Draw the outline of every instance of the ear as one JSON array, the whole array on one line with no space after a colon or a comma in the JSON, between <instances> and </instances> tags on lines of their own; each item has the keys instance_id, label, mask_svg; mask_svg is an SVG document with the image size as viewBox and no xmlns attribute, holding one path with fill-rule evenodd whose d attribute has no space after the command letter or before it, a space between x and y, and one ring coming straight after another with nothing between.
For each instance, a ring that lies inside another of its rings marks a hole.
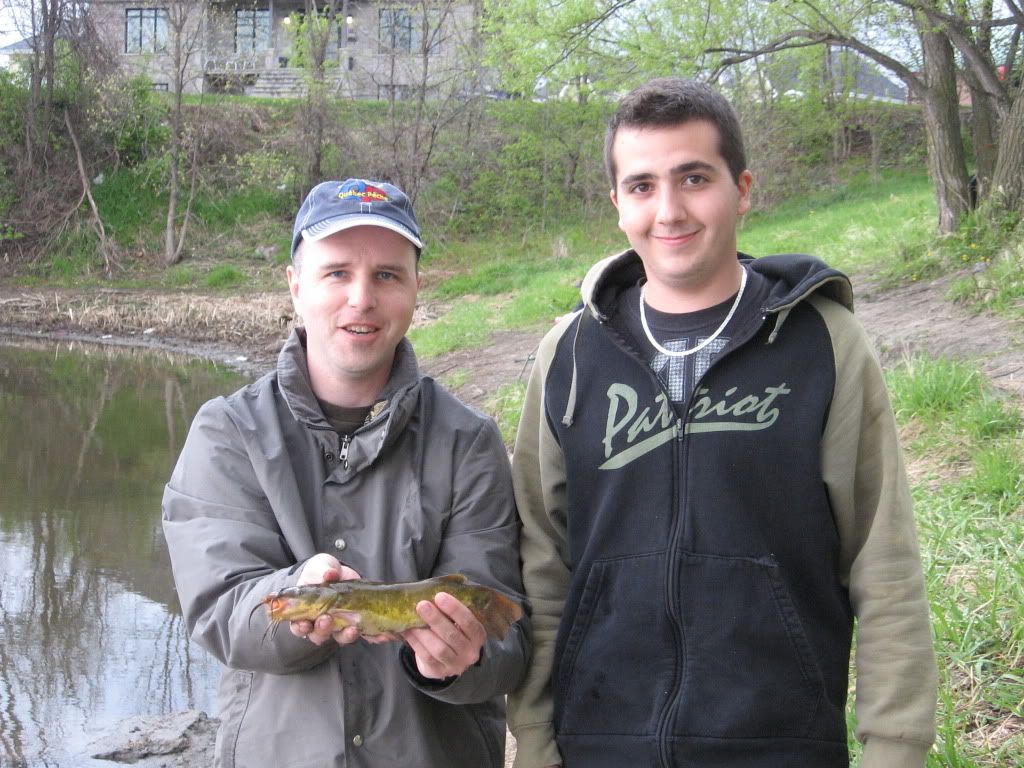
<instances>
[{"instance_id":1,"label":"ear","mask_svg":"<svg viewBox=\"0 0 1024 768\"><path fill-rule=\"evenodd\" d=\"M751 201L750 194L753 183L753 174L748 170L744 170L740 175L737 181L737 185L739 192L739 197L737 213L742 216L751 210Z\"/></svg>"},{"instance_id":2,"label":"ear","mask_svg":"<svg viewBox=\"0 0 1024 768\"><path fill-rule=\"evenodd\" d=\"M609 190L610 200L615 208L618 209L618 204L616 191L614 187Z\"/></svg>"},{"instance_id":3,"label":"ear","mask_svg":"<svg viewBox=\"0 0 1024 768\"><path fill-rule=\"evenodd\" d=\"M289 289L296 312L298 313L299 274L293 265L289 265L286 269L286 273Z\"/></svg>"}]
</instances>

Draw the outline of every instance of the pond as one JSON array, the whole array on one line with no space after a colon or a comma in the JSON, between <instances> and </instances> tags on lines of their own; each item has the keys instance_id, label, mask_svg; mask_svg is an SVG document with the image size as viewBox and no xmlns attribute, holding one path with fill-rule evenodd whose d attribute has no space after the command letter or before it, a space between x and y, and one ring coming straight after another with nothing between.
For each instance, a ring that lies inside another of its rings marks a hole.
<instances>
[{"instance_id":1,"label":"pond","mask_svg":"<svg viewBox=\"0 0 1024 768\"><path fill-rule=\"evenodd\" d=\"M227 370L158 353L76 344L17 343L0 338L0 675L0 765L21 768L110 768L114 763L89 759L87 746L122 718L140 714L156 715L194 708L215 714L216 661L187 640L160 525L160 497L195 412L206 399L236 390L246 380Z\"/></svg>"}]
</instances>

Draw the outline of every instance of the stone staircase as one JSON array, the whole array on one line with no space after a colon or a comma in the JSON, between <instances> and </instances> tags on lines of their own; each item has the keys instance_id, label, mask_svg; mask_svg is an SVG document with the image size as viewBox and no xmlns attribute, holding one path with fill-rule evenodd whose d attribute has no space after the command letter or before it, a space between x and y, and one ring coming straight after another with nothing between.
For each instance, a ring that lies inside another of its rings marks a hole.
<instances>
[{"instance_id":1,"label":"stone staircase","mask_svg":"<svg viewBox=\"0 0 1024 768\"><path fill-rule=\"evenodd\" d=\"M301 97L305 91L301 70L293 68L264 69L256 73L256 81L251 85L245 87L244 91L247 96L276 98L289 97Z\"/></svg>"}]
</instances>

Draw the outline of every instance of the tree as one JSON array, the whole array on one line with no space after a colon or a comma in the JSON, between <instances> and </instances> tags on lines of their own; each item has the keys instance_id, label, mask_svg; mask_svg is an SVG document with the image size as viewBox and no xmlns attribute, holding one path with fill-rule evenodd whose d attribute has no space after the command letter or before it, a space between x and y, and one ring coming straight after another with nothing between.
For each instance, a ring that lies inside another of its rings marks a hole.
<instances>
[{"instance_id":1,"label":"tree","mask_svg":"<svg viewBox=\"0 0 1024 768\"><path fill-rule=\"evenodd\" d=\"M480 45L478 15L458 0L415 0L410 5L381 9L377 45L385 55L383 65L370 75L387 106L386 117L381 137L387 151L381 158L381 174L400 185L414 202L422 189L430 180L442 131L462 119L467 131L467 143L478 118L477 110L485 85L478 65Z\"/></svg>"},{"instance_id":2,"label":"tree","mask_svg":"<svg viewBox=\"0 0 1024 768\"><path fill-rule=\"evenodd\" d=\"M1006 0L1007 13L1001 18L986 18L986 0L949 0L960 4L955 8L940 8L937 0L881 0L865 3L837 2L824 6L813 0L758 5L740 0L708 0L681 10L627 0L586 0L568 5L552 5L532 0L502 0L503 14L531 19L539 31L524 39L529 49L523 60L547 51L546 73L573 56L594 40L628 58L628 69L645 77L663 73L694 71L711 80L759 58L802 47L828 45L844 47L868 58L900 79L923 107L929 147L929 165L936 188L940 231L952 232L969 206L970 197L960 122L956 67L958 54L979 88L995 105L997 136L992 183L1004 208L1019 210L1023 200L1024 171L1019 150L1024 141L1018 91L1000 81L992 57L984 55L992 37L971 32L992 29L1014 29L1004 60L1014 62L1024 20L1018 0ZM917 37L900 39L892 30L913 29ZM984 99L978 106L983 123Z\"/></svg>"},{"instance_id":3,"label":"tree","mask_svg":"<svg viewBox=\"0 0 1024 768\"><path fill-rule=\"evenodd\" d=\"M172 101L168 147L169 174L168 179L168 206L165 230L164 263L169 266L178 263L182 258L196 188L197 170L196 155L198 150L199 132L195 129L189 138L184 113L183 96L190 81L199 75L194 73L191 64L199 49L205 13L205 3L201 0L170 0L167 9L167 24L169 35ZM179 199L182 191L181 174L186 156L190 159L188 166L190 170L189 190L184 213L180 213Z\"/></svg>"}]
</instances>

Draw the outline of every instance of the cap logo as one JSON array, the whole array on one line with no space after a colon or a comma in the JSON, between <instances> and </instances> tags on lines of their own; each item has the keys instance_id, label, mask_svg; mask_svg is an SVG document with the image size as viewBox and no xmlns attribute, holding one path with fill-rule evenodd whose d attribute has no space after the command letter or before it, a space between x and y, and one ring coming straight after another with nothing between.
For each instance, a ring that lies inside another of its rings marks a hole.
<instances>
[{"instance_id":1,"label":"cap logo","mask_svg":"<svg viewBox=\"0 0 1024 768\"><path fill-rule=\"evenodd\" d=\"M385 191L380 188L361 182L347 182L340 187L337 197L342 200L355 198L364 203L379 202L390 202L390 199Z\"/></svg>"}]
</instances>

